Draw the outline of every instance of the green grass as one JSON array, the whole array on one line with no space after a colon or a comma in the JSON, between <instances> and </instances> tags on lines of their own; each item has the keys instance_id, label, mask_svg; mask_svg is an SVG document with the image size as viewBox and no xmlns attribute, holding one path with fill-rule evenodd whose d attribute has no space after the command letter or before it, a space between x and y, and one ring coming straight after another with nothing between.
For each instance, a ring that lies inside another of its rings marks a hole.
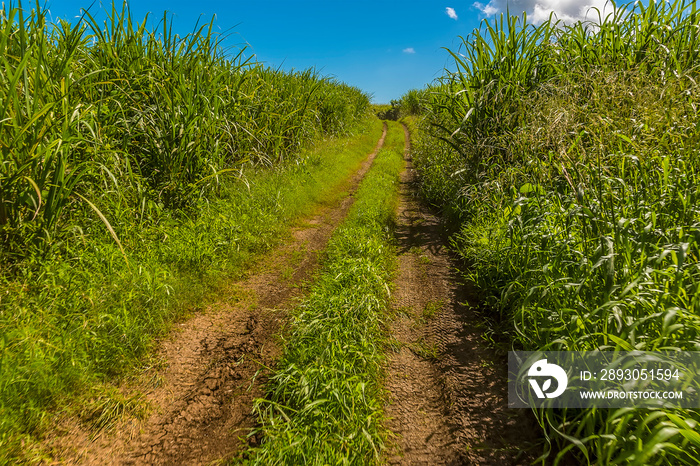
<instances>
[{"instance_id":1,"label":"green grass","mask_svg":"<svg viewBox=\"0 0 700 466\"><path fill-rule=\"evenodd\" d=\"M415 355L421 358L428 360L437 360L439 353L439 349L437 344L432 342L427 342L422 336L419 340L414 343L409 343L408 346Z\"/></svg>"},{"instance_id":2,"label":"green grass","mask_svg":"<svg viewBox=\"0 0 700 466\"><path fill-rule=\"evenodd\" d=\"M482 315L505 348L528 350L700 350L700 172L698 112L699 21L695 2L675 1L617 9L615 21L566 25L546 22L535 28L523 18L502 16L464 39L461 49L450 51L459 72L447 75L421 93L424 115L415 121L414 157L424 197L440 208L453 225L452 245L465 261L465 275L480 289ZM691 465L700 457L700 443L695 433L700 413L693 410L562 410L540 410L535 412L551 445L550 457L559 462L568 453L584 464Z\"/></svg>"},{"instance_id":3,"label":"green grass","mask_svg":"<svg viewBox=\"0 0 700 466\"><path fill-rule=\"evenodd\" d=\"M380 119L392 120L396 121L404 118L420 114L423 110L422 104L423 94L423 90L411 89L398 100L392 100L390 104L372 105L372 112L376 114Z\"/></svg>"},{"instance_id":4,"label":"green grass","mask_svg":"<svg viewBox=\"0 0 700 466\"><path fill-rule=\"evenodd\" d=\"M345 221L334 234L329 243L321 275L313 285L309 296L294 312L292 322L285 338L285 352L267 385L267 397L256 402L255 411L259 418L263 439L261 447L249 451L249 464L306 464L313 465L336 464L369 464L378 461L386 435L382 427L381 374L384 346L383 322L388 312L389 285L394 267L393 228L398 188L398 176L403 167L403 132L399 125L391 124L384 149L379 152L373 166L356 193L356 200Z\"/></svg>"},{"instance_id":5,"label":"green grass","mask_svg":"<svg viewBox=\"0 0 700 466\"><path fill-rule=\"evenodd\" d=\"M24 259L29 253L43 254L72 229L90 227L82 217L96 217L118 239L128 228L157 223L165 210L180 210L191 215L198 201L219 194L223 180L251 166L272 166L295 155L305 144L319 136L339 133L349 128L369 107L369 98L359 90L324 77L311 70L287 73L271 69L244 58L245 50L223 50L221 36L213 33L214 23L199 25L184 38L173 33L169 16L164 15L157 28L148 29L149 17L137 22L125 6L112 5L102 25L87 13L76 23L48 24L45 9L0 8L0 128L0 258L7 264Z\"/></svg>"},{"instance_id":6,"label":"green grass","mask_svg":"<svg viewBox=\"0 0 700 466\"><path fill-rule=\"evenodd\" d=\"M440 300L436 301L430 301L425 304L422 314L423 318L427 320L431 319L440 311L445 307L444 301Z\"/></svg>"}]
</instances>

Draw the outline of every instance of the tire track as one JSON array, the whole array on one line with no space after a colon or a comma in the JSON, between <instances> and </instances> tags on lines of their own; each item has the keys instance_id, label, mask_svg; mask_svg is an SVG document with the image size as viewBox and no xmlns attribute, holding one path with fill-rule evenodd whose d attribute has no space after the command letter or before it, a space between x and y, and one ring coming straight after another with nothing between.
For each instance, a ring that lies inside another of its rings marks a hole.
<instances>
[{"instance_id":1,"label":"tire track","mask_svg":"<svg viewBox=\"0 0 700 466\"><path fill-rule=\"evenodd\" d=\"M384 123L383 132L373 152L369 154L349 181L349 195L305 222L309 226L293 229L291 241L272 251L256 265L246 280L233 284L225 290L221 300L180 325L166 341L162 342L158 351L159 368L148 371L128 391L148 390L145 396L147 403L155 409L141 423L132 418L123 420L117 428L92 440L81 426L73 425L69 446L56 447L67 462L83 464L204 464L234 456L246 446L246 438L257 421L252 414L252 402L261 396L269 371L281 354L277 336L285 323L286 312L304 293L304 283L312 278L318 266L318 260L333 232L346 216L354 201L354 193L383 145L389 127Z\"/></svg>"},{"instance_id":2,"label":"tire track","mask_svg":"<svg viewBox=\"0 0 700 466\"><path fill-rule=\"evenodd\" d=\"M389 327L398 350L388 357L386 386L390 394L385 408L389 429L396 434L395 444L386 455L388 464L417 465L429 464L442 465L474 464L493 465L511 465L530 464L537 456L532 448L537 441L538 427L527 411L507 409L507 362L483 344L478 320L463 303L469 298L455 276L439 219L424 208L416 196L416 175L411 163L409 134L406 126L406 169L402 175L396 234L399 246L398 268L393 305L395 316Z\"/></svg>"}]
</instances>

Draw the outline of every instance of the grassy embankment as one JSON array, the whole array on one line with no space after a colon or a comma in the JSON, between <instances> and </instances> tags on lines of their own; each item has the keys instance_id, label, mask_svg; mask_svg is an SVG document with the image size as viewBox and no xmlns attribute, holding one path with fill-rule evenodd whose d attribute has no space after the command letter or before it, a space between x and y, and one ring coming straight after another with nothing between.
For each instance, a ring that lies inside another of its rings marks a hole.
<instances>
[{"instance_id":1,"label":"grassy embankment","mask_svg":"<svg viewBox=\"0 0 700 466\"><path fill-rule=\"evenodd\" d=\"M382 428L381 367L383 356L383 321L387 310L391 277L394 268L393 229L398 189L398 177L403 167L403 130L397 123L391 123L384 149L380 151L371 169L355 194L356 199L346 219L330 240L320 276L312 287L308 298L293 312L292 321L285 337L285 352L268 384L266 398L258 400L255 409L259 417L263 442L260 447L249 452L251 464L371 464L378 460L386 435Z\"/></svg>"},{"instance_id":2,"label":"grassy embankment","mask_svg":"<svg viewBox=\"0 0 700 466\"><path fill-rule=\"evenodd\" d=\"M505 17L482 24L480 30L463 39L462 48L451 53L458 70L420 92L424 117L418 119L413 158L422 178L422 194L456 224L453 245L466 262L465 276L477 284L484 297L483 314L510 350L700 350L700 132L698 108L700 101L700 22L694 1L629 5L604 24L578 24L567 26L549 21L535 28L523 18ZM691 410L645 410L632 408L615 410L578 409L542 410L535 412L558 460L568 451L584 464L692 465L700 458L699 412Z\"/></svg>"},{"instance_id":3,"label":"grassy embankment","mask_svg":"<svg viewBox=\"0 0 700 466\"><path fill-rule=\"evenodd\" d=\"M175 36L166 15L155 31L133 21L126 11L113 10L106 23L100 25L88 15L76 24L47 25L45 12L4 9L0 15L0 384L0 462L35 458L34 441L45 433L56 410L67 410L96 425L104 425L123 412L141 409L137 399L125 399L109 383L137 368L157 337L206 297L222 279L241 277L245 265L283 238L291 220L311 212L315 204L336 197L347 177L373 148L381 133L381 122L367 119L368 97L356 89L308 72L284 73L226 54L209 24L184 37ZM352 137L335 137L350 132Z\"/></svg>"}]
</instances>

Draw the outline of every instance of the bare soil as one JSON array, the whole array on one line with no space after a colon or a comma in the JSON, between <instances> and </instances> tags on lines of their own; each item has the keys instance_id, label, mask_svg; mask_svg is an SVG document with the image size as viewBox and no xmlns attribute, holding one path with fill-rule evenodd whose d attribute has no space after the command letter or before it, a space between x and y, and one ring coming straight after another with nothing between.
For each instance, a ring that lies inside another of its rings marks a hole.
<instances>
[{"instance_id":1,"label":"bare soil","mask_svg":"<svg viewBox=\"0 0 700 466\"><path fill-rule=\"evenodd\" d=\"M178 326L168 339L161 342L156 359L161 363L142 374L137 381L120 389L127 394L144 392L149 414L142 420L126 416L112 429L100 432L96 438L74 419L60 420L64 430L46 445L61 463L94 464L209 464L233 457L256 439L250 435L256 421L252 413L253 400L262 396L264 384L281 351L278 336L286 320L286 311L304 295L304 284L312 279L317 268L319 255L324 249L334 229L342 222L354 200L353 194L370 167L386 136L387 124L373 153L369 154L349 181L341 189L350 193L333 205L322 208L318 214L301 222L302 227L294 228L291 240L270 253L252 269L247 279L230 285L222 294L221 299Z\"/></svg>"},{"instance_id":2,"label":"bare soil","mask_svg":"<svg viewBox=\"0 0 700 466\"><path fill-rule=\"evenodd\" d=\"M439 219L427 210L416 197L416 176L411 163L408 131L406 130L406 169L402 174L396 233L400 251L393 303L395 317L389 328L397 350L391 354L386 368L388 399L385 406L389 429L396 435L395 442L386 459L389 464L412 465L525 465L534 462L540 451L539 429L530 411L507 408L507 360L486 345L478 318L470 311L469 303L478 303L476 296L460 283L455 273Z\"/></svg>"}]
</instances>

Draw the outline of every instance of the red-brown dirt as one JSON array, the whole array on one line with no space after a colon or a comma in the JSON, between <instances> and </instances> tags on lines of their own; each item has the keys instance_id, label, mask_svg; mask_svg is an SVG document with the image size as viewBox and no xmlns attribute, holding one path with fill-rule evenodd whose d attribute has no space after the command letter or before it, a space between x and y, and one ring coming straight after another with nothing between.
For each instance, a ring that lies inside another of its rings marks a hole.
<instances>
[{"instance_id":1,"label":"red-brown dirt","mask_svg":"<svg viewBox=\"0 0 700 466\"><path fill-rule=\"evenodd\" d=\"M478 318L469 310L469 301L478 302L458 281L439 219L425 208L416 197L416 175L411 163L409 137L407 129L406 169L402 175L396 234L400 251L393 303L394 318L390 325L390 333L397 351L390 353L386 369L388 398L385 406L389 429L397 436L385 459L389 464L412 465L526 465L536 459L540 450L537 446L539 428L529 412L507 408L507 360L485 344Z\"/></svg>"}]
</instances>

